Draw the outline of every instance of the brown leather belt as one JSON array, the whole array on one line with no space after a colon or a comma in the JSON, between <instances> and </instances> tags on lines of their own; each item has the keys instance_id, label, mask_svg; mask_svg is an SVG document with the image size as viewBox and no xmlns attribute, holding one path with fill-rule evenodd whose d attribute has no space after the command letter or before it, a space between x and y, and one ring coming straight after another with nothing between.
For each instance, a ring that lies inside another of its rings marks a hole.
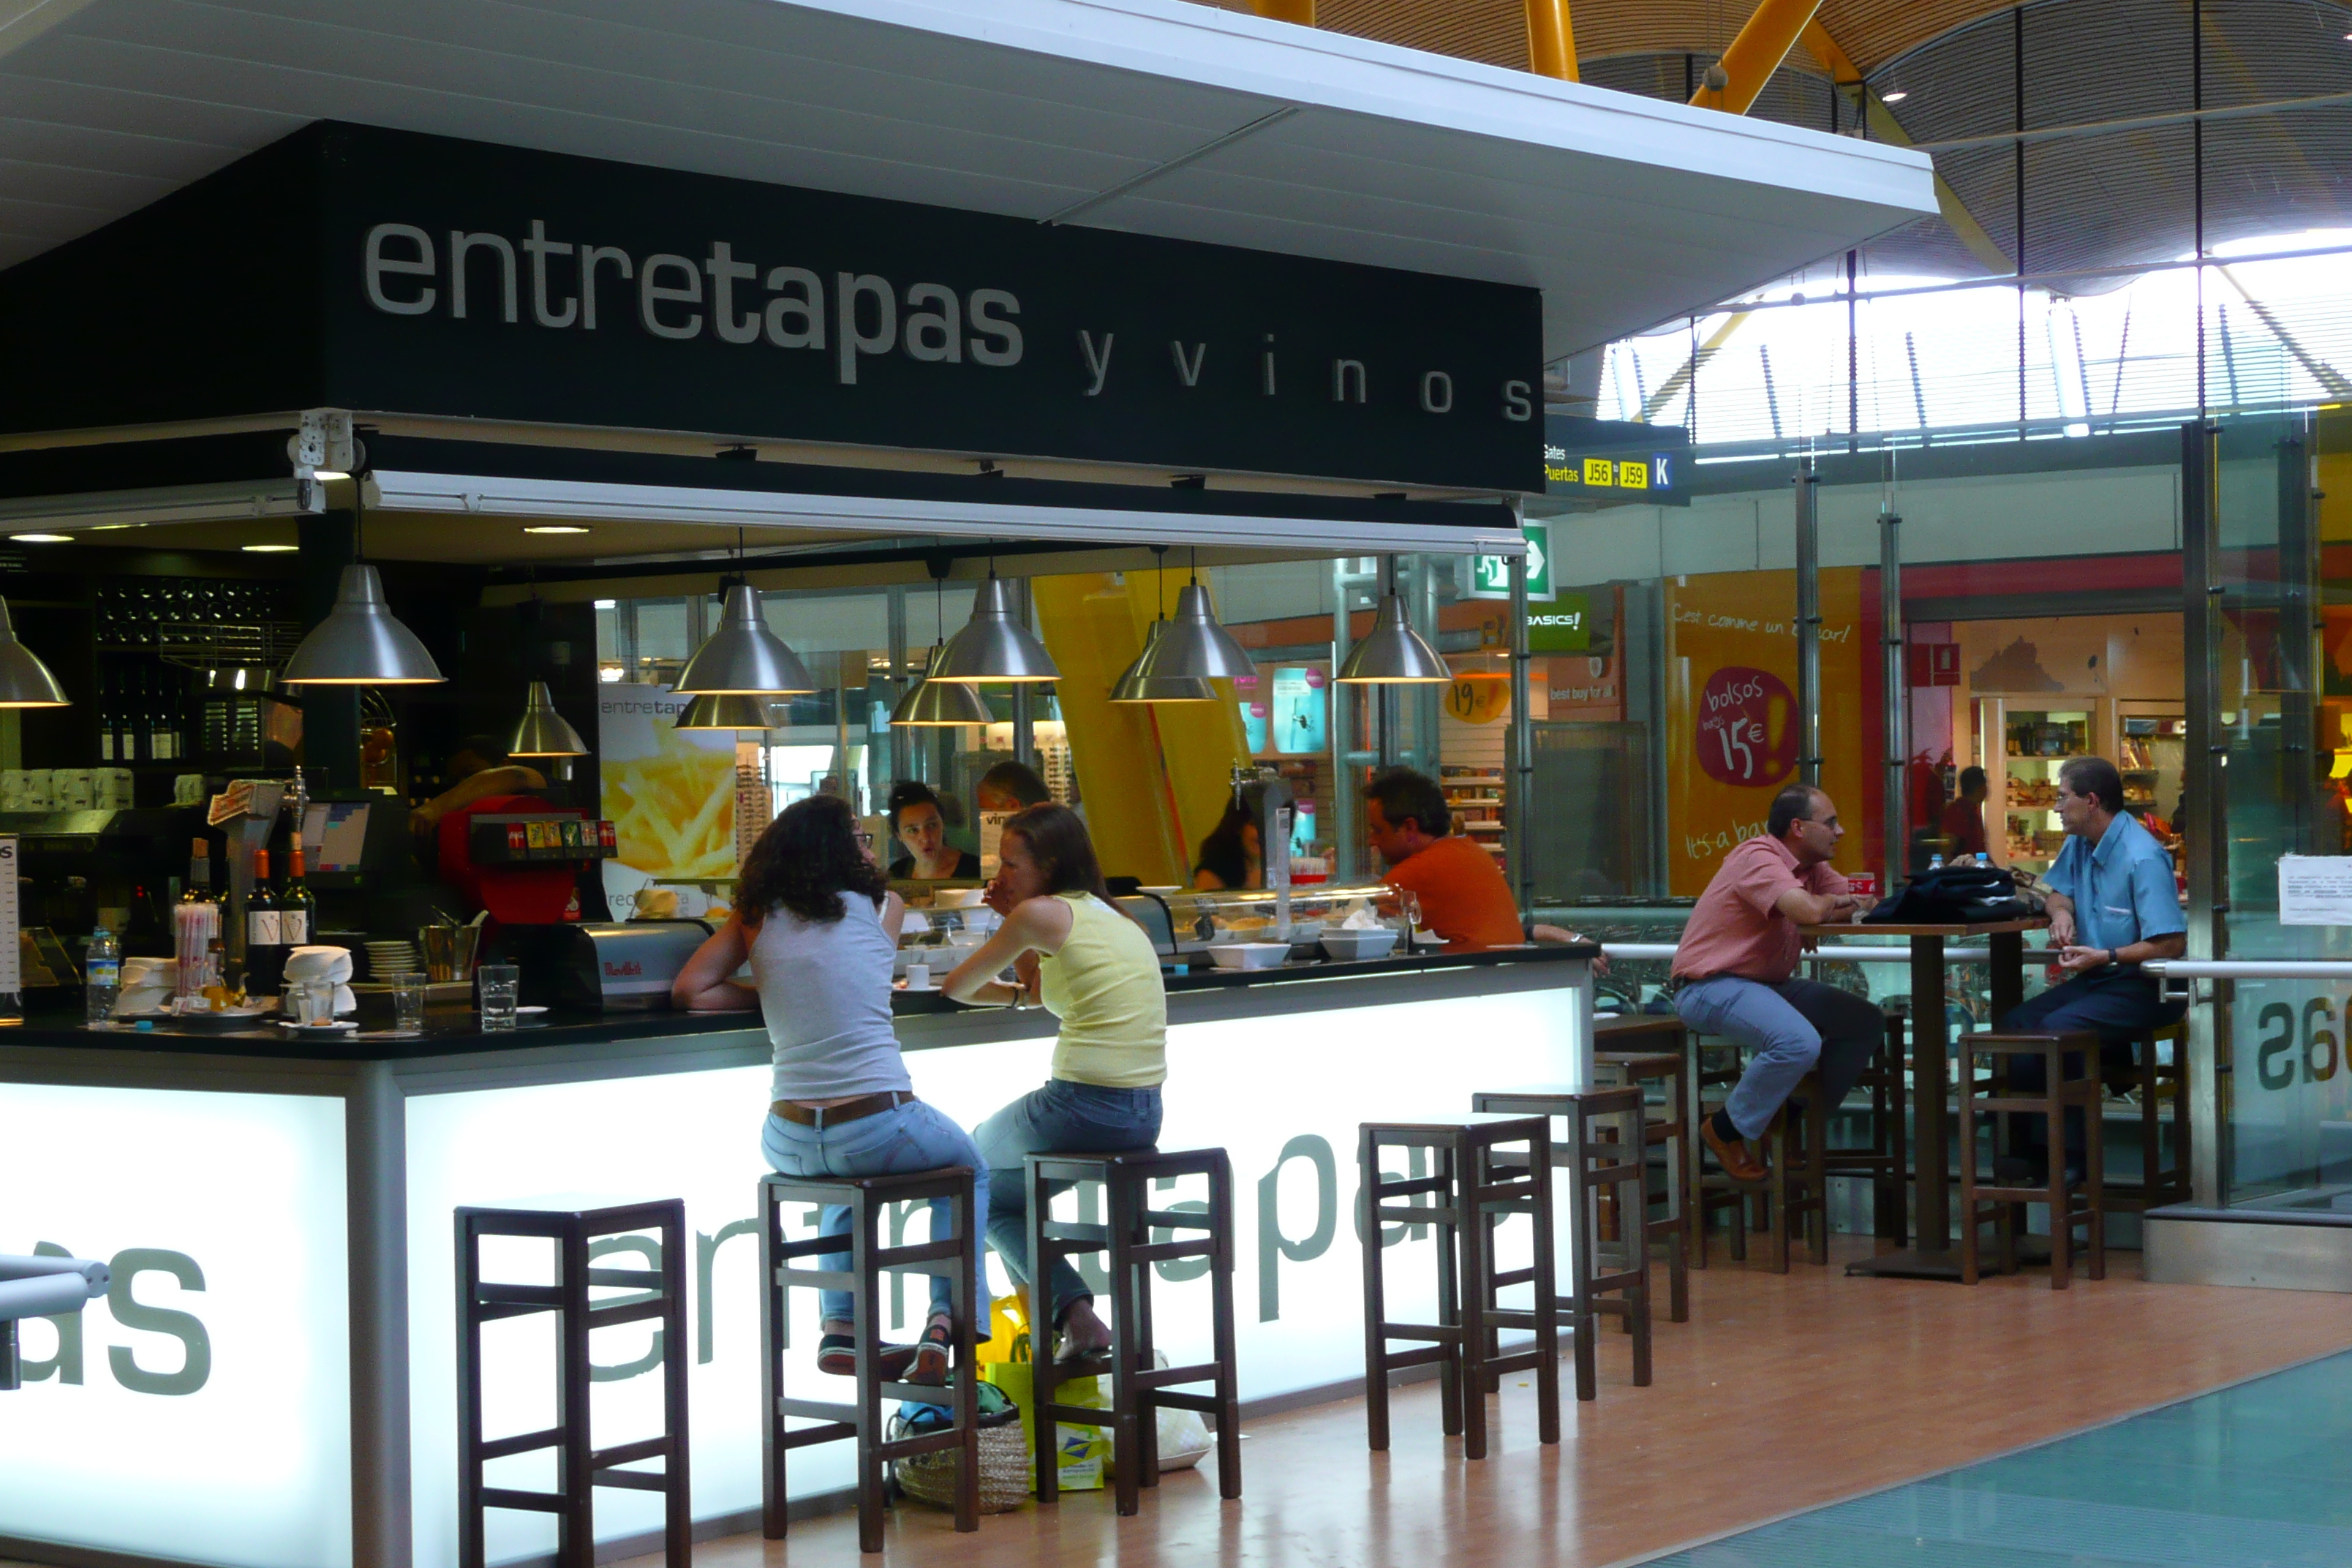
<instances>
[{"instance_id":1,"label":"brown leather belt","mask_svg":"<svg viewBox=\"0 0 2352 1568\"><path fill-rule=\"evenodd\" d=\"M910 1091L885 1091L818 1109L790 1100L772 1101L771 1113L785 1121L823 1130L878 1114L915 1101L918 1097Z\"/></svg>"}]
</instances>

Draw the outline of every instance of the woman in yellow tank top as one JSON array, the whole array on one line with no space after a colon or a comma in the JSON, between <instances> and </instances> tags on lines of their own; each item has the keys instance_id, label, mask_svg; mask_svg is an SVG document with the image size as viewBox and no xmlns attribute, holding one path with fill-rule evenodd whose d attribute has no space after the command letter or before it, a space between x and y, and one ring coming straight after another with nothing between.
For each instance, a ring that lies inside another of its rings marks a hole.
<instances>
[{"instance_id":1,"label":"woman in yellow tank top","mask_svg":"<svg viewBox=\"0 0 2352 1568\"><path fill-rule=\"evenodd\" d=\"M1049 803L1020 811L1003 828L998 873L987 900L1005 919L992 938L946 978L942 990L958 1002L1020 1007L1043 1004L1061 1023L1049 1082L990 1117L974 1134L990 1172L989 1240L1018 1282L1030 1284L1023 1158L1030 1152L1111 1151L1151 1145L1160 1134L1167 1008L1157 953L1144 931L1111 903L1085 824L1067 807ZM1062 1331L1062 1358L1074 1359L1108 1348L1111 1333L1093 1310L1091 1293L1067 1262L1057 1262L1053 1273L1049 1321ZM1014 965L1018 986L995 979L1008 964Z\"/></svg>"}]
</instances>

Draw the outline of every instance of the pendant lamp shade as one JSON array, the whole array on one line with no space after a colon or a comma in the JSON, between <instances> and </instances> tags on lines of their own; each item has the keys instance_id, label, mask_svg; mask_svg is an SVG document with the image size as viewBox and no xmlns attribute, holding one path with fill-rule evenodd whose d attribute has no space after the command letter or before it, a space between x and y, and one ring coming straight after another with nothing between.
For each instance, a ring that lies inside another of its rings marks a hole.
<instances>
[{"instance_id":1,"label":"pendant lamp shade","mask_svg":"<svg viewBox=\"0 0 2352 1568\"><path fill-rule=\"evenodd\" d=\"M555 709L550 690L545 681L533 680L529 683L525 710L508 740L507 752L510 757L569 757L587 755L588 750L576 729Z\"/></svg>"},{"instance_id":2,"label":"pendant lamp shade","mask_svg":"<svg viewBox=\"0 0 2352 1568\"><path fill-rule=\"evenodd\" d=\"M1170 623L1159 620L1151 625L1144 649L1116 682L1109 700L1115 703L1142 703L1215 700L1217 693L1210 680L1194 677L1149 674L1147 670Z\"/></svg>"},{"instance_id":3,"label":"pendant lamp shade","mask_svg":"<svg viewBox=\"0 0 2352 1568\"><path fill-rule=\"evenodd\" d=\"M1009 585L992 574L977 588L971 620L954 638L949 640L931 666L927 681L1036 683L1059 679L1058 668L1039 638L1013 616Z\"/></svg>"},{"instance_id":4,"label":"pendant lamp shade","mask_svg":"<svg viewBox=\"0 0 2352 1568\"><path fill-rule=\"evenodd\" d=\"M1203 679L1248 678L1257 673L1248 653L1212 615L1208 589L1194 582L1181 590L1176 612L1147 647L1139 664L1139 672L1146 677Z\"/></svg>"},{"instance_id":5,"label":"pendant lamp shade","mask_svg":"<svg viewBox=\"0 0 2352 1568\"><path fill-rule=\"evenodd\" d=\"M34 653L16 639L5 599L0 601L0 709L41 708L65 706L70 702L52 672Z\"/></svg>"},{"instance_id":6,"label":"pendant lamp shade","mask_svg":"<svg viewBox=\"0 0 2352 1568\"><path fill-rule=\"evenodd\" d=\"M916 683L896 704L888 722L894 726L939 727L991 723L994 717L973 685L953 680L928 679ZM936 649L932 664L937 665L938 656Z\"/></svg>"},{"instance_id":7,"label":"pendant lamp shade","mask_svg":"<svg viewBox=\"0 0 2352 1568\"><path fill-rule=\"evenodd\" d=\"M786 695L812 693L819 689L791 648L761 621L756 592L740 582L727 588L719 626L687 662L672 689L686 695Z\"/></svg>"},{"instance_id":8,"label":"pendant lamp shade","mask_svg":"<svg viewBox=\"0 0 2352 1568\"><path fill-rule=\"evenodd\" d=\"M1454 678L1440 654L1407 623L1402 597L1390 594L1380 600L1375 624L1367 637L1350 649L1335 679L1340 682L1374 684L1447 682Z\"/></svg>"},{"instance_id":9,"label":"pendant lamp shade","mask_svg":"<svg viewBox=\"0 0 2352 1568\"><path fill-rule=\"evenodd\" d=\"M782 705L752 696L730 694L727 695L700 695L693 698L673 721L674 729L690 731L748 731L784 727L786 720Z\"/></svg>"},{"instance_id":10,"label":"pendant lamp shade","mask_svg":"<svg viewBox=\"0 0 2352 1568\"><path fill-rule=\"evenodd\" d=\"M310 630L288 660L280 679L286 685L398 685L439 683L446 679L420 640L390 613L375 567L355 563L342 568L336 603L325 620Z\"/></svg>"}]
</instances>

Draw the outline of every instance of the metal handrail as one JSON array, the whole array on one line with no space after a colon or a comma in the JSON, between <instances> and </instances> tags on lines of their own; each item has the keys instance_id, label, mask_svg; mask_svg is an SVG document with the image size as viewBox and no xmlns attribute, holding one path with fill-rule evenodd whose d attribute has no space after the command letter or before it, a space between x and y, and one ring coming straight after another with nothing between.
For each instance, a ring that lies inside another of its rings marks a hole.
<instances>
[{"instance_id":1,"label":"metal handrail","mask_svg":"<svg viewBox=\"0 0 2352 1568\"><path fill-rule=\"evenodd\" d=\"M2352 981L2352 962L2315 960L2149 960L2139 965L2144 973L2158 980L2188 981L2216 979L2311 979Z\"/></svg>"},{"instance_id":2,"label":"metal handrail","mask_svg":"<svg viewBox=\"0 0 2352 1568\"><path fill-rule=\"evenodd\" d=\"M1806 959L1909 963L1912 955L1908 945L1879 945L1828 942L1801 955ZM1602 943L1603 957L1629 962L1672 960L1679 950L1675 943ZM1993 957L1990 948L1946 948L1943 959L1947 965L1988 963ZM2343 966L2347 978L2352 978L2352 963ZM2047 950L2026 950L2038 955Z\"/></svg>"}]
</instances>

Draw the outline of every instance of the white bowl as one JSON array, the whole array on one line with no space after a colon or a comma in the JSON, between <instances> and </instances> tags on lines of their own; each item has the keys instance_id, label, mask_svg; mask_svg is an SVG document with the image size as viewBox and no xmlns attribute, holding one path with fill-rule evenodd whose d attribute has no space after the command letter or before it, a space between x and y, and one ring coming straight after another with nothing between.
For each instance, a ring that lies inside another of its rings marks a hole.
<instances>
[{"instance_id":1,"label":"white bowl","mask_svg":"<svg viewBox=\"0 0 2352 1568\"><path fill-rule=\"evenodd\" d=\"M1265 969L1280 965L1289 956L1290 947L1287 942L1232 942L1211 944L1205 949L1217 967L1227 969Z\"/></svg>"},{"instance_id":2,"label":"white bowl","mask_svg":"<svg viewBox=\"0 0 2352 1568\"><path fill-rule=\"evenodd\" d=\"M986 889L982 888L938 889L932 895L932 907L939 909L971 909L982 907Z\"/></svg>"},{"instance_id":3,"label":"white bowl","mask_svg":"<svg viewBox=\"0 0 2352 1568\"><path fill-rule=\"evenodd\" d=\"M1348 931L1326 930L1319 940L1324 952L1334 960L1348 961L1370 960L1387 955L1395 947L1399 932L1390 929Z\"/></svg>"}]
</instances>

